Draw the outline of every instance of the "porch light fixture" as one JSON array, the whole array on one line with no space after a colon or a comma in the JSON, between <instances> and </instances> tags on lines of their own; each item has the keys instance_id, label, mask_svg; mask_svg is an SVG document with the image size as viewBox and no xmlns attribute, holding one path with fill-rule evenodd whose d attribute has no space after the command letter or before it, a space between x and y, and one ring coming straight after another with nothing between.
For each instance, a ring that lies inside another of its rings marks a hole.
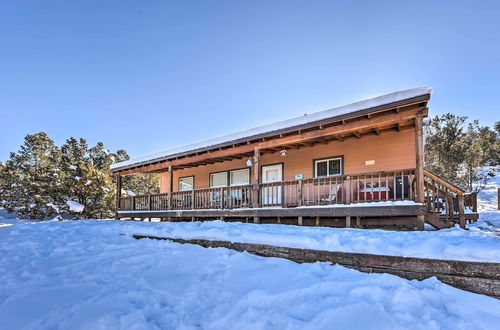
<instances>
[{"instance_id":1,"label":"porch light fixture","mask_svg":"<svg viewBox=\"0 0 500 330\"><path fill-rule=\"evenodd\" d=\"M251 167L252 166L252 162L250 158L248 158L248 160L246 162L247 167Z\"/></svg>"},{"instance_id":2,"label":"porch light fixture","mask_svg":"<svg viewBox=\"0 0 500 330\"><path fill-rule=\"evenodd\" d=\"M282 149L280 152L280 156L282 157L286 157L287 151L286 149Z\"/></svg>"}]
</instances>

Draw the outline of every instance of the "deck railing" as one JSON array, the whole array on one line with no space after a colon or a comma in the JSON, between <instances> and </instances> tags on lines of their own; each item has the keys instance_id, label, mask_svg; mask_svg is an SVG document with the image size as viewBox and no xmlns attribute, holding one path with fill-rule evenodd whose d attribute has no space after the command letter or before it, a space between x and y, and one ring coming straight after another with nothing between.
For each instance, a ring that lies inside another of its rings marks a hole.
<instances>
[{"instance_id":1,"label":"deck railing","mask_svg":"<svg viewBox=\"0 0 500 330\"><path fill-rule=\"evenodd\" d=\"M371 202L405 200L415 200L415 169L406 169L396 171L367 173L330 177L276 182L224 187L199 189L166 193L121 197L119 205L121 211L138 210L142 211L207 209L228 209L262 207L290 207Z\"/></svg>"}]
</instances>

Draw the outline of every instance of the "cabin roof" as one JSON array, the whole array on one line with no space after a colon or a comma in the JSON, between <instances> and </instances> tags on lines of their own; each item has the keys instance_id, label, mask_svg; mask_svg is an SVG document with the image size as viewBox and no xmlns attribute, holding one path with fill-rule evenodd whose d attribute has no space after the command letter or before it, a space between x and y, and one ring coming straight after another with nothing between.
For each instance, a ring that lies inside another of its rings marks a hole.
<instances>
[{"instance_id":1,"label":"cabin roof","mask_svg":"<svg viewBox=\"0 0 500 330\"><path fill-rule=\"evenodd\" d=\"M237 132L195 143L173 148L160 152L140 157L117 163L111 165L111 169L115 171L122 170L155 162L164 161L189 154L192 154L243 142L284 133L324 123L379 111L389 106L405 105L413 101L417 101L428 100L433 90L429 87L418 87L388 94L372 98L346 105L308 114L301 116L254 128Z\"/></svg>"}]
</instances>

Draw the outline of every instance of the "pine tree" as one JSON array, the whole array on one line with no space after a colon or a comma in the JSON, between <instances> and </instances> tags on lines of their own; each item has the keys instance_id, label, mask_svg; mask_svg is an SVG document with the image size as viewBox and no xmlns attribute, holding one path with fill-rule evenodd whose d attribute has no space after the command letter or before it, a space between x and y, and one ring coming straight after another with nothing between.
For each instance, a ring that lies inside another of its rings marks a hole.
<instances>
[{"instance_id":1,"label":"pine tree","mask_svg":"<svg viewBox=\"0 0 500 330\"><path fill-rule=\"evenodd\" d=\"M453 182L457 182L459 174L460 166L464 157L465 149L462 140L465 135L463 126L468 117L461 117L448 113L441 116L437 116L431 119L428 131L425 148L425 165L431 170Z\"/></svg>"},{"instance_id":2,"label":"pine tree","mask_svg":"<svg viewBox=\"0 0 500 330\"><path fill-rule=\"evenodd\" d=\"M461 117L449 113L432 118L428 131L425 148L425 157L426 167L449 180L467 191L480 191L492 179L500 164L500 123L495 124L495 132L488 127L481 127L476 119L465 128L467 117Z\"/></svg>"},{"instance_id":3,"label":"pine tree","mask_svg":"<svg viewBox=\"0 0 500 330\"><path fill-rule=\"evenodd\" d=\"M476 119L475 121L469 124L467 131L462 143L465 150L463 162L463 168L460 179L461 184L466 190L471 191L475 190L478 191L482 190L485 186L495 174L495 168L498 163L498 148L499 142L497 134L488 127L481 127Z\"/></svg>"},{"instance_id":4,"label":"pine tree","mask_svg":"<svg viewBox=\"0 0 500 330\"><path fill-rule=\"evenodd\" d=\"M67 173L65 184L65 193L68 199L75 201L83 205L84 207L82 212L68 211L76 218L99 218L108 217L113 215L114 201L114 193L112 176L109 167L116 157L105 149L102 143L98 142L94 147L89 148L85 139L81 138L78 140L72 137L61 147L62 159L61 169Z\"/></svg>"},{"instance_id":5,"label":"pine tree","mask_svg":"<svg viewBox=\"0 0 500 330\"><path fill-rule=\"evenodd\" d=\"M10 211L17 211L19 216L32 219L42 219L49 218L57 214L64 205L64 197L61 190L64 179L64 173L59 168L61 155L59 150L45 132L35 134L26 136L23 144L17 153L11 153L10 158L7 162L3 171L3 180L7 183L5 196L5 208Z\"/></svg>"},{"instance_id":6,"label":"pine tree","mask_svg":"<svg viewBox=\"0 0 500 330\"><path fill-rule=\"evenodd\" d=\"M156 173L137 173L123 177L122 184L122 190L131 193L135 195L152 194L160 192L160 175ZM131 159L129 156L124 150L118 150L114 157L116 157L115 162L119 162ZM114 182L116 179L114 176Z\"/></svg>"}]
</instances>

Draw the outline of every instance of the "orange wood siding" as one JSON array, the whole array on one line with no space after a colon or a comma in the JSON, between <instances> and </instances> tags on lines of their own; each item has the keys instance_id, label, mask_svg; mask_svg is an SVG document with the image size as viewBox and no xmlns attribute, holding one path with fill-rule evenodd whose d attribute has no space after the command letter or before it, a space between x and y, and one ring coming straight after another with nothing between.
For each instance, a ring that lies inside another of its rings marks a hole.
<instances>
[{"instance_id":1,"label":"orange wood siding","mask_svg":"<svg viewBox=\"0 0 500 330\"><path fill-rule=\"evenodd\" d=\"M284 163L284 180L294 180L295 174L302 173L306 179L313 177L313 160L333 156L344 156L344 174L350 174L415 168L416 164L415 143L415 128L395 132L385 132L378 136L374 135L364 136L359 139L349 138L342 142L337 141L326 144L318 144L312 147L304 147L300 149L288 150L286 157L281 157L279 153L262 155L258 165ZM246 168L246 157L245 159L229 161L215 164L174 171L174 177L173 190L178 192L179 178L191 175L195 176L195 189L209 187L209 173L235 169ZM161 192L167 192L168 173L161 173ZM375 160L375 165L365 165L366 160Z\"/></svg>"}]
</instances>

